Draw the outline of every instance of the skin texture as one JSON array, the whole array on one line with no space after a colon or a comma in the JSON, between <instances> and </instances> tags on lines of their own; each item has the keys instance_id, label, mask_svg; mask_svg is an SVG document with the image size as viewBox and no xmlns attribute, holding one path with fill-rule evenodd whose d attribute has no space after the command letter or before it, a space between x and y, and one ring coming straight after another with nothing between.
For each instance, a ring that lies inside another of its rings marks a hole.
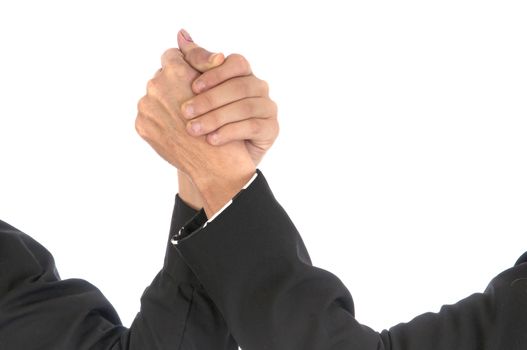
<instances>
[{"instance_id":1,"label":"skin texture","mask_svg":"<svg viewBox=\"0 0 527 350\"><path fill-rule=\"evenodd\" d=\"M186 127L189 134L196 136L207 134L207 142L214 145L220 145L234 141L243 141L256 168L279 135L279 124L277 118L277 106L269 97L267 84L254 76L250 64L244 56L237 54L230 54L226 59L222 53L213 53L197 45L190 37L186 31L181 30L178 35L178 45L184 55L184 59L194 68L203 74L192 83L192 91L199 95L187 102L195 106L196 117L184 116L189 120ZM204 206L203 199L198 190L188 175L178 170L179 195L186 203L196 210ZM233 84L224 84L233 78L249 77L244 81L238 78L236 83L240 83L247 88L242 89L242 98L237 100L225 98L232 95L228 90ZM193 132L192 125L197 122L201 124L201 132ZM258 91L255 96L247 94L251 91ZM259 86L264 87L259 91L255 88Z\"/></svg>"},{"instance_id":2,"label":"skin texture","mask_svg":"<svg viewBox=\"0 0 527 350\"><path fill-rule=\"evenodd\" d=\"M250 66L242 56L234 55L224 58L222 54L212 54L186 39L186 33L180 32L177 39L181 49L169 49L161 57L162 67L147 84L147 94L138 102L138 113L135 126L139 135L149 143L159 155L177 168L185 197L195 207L203 207L209 218L238 192L254 173L257 166L278 135L278 125L276 117L276 104L269 99L267 83L253 76ZM202 132L196 134L189 125L196 122L202 123ZM193 107L194 113L189 113L189 106Z\"/></svg>"}]
</instances>

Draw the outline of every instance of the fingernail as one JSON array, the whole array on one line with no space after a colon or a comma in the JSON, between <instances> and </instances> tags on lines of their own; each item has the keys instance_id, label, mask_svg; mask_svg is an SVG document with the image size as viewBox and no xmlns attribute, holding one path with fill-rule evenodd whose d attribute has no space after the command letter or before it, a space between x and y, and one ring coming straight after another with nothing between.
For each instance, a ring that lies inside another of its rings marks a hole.
<instances>
[{"instance_id":1,"label":"fingernail","mask_svg":"<svg viewBox=\"0 0 527 350\"><path fill-rule=\"evenodd\" d=\"M181 29L181 31L180 31L184 39L189 42L193 42L193 40L190 35L185 29Z\"/></svg>"},{"instance_id":2,"label":"fingernail","mask_svg":"<svg viewBox=\"0 0 527 350\"><path fill-rule=\"evenodd\" d=\"M198 93L205 89L206 85L204 81L200 80L196 80L194 84L195 85L195 89Z\"/></svg>"},{"instance_id":3,"label":"fingernail","mask_svg":"<svg viewBox=\"0 0 527 350\"><path fill-rule=\"evenodd\" d=\"M199 135L202 129L201 124L198 122L193 122L191 123L190 124L190 128L193 134L198 135Z\"/></svg>"},{"instance_id":4,"label":"fingernail","mask_svg":"<svg viewBox=\"0 0 527 350\"><path fill-rule=\"evenodd\" d=\"M219 141L219 135L216 133L212 133L211 135L210 133L209 139L212 144L217 144Z\"/></svg>"},{"instance_id":5,"label":"fingernail","mask_svg":"<svg viewBox=\"0 0 527 350\"><path fill-rule=\"evenodd\" d=\"M194 115L194 107L191 103L187 103L183 108L185 117L190 118L192 118Z\"/></svg>"}]
</instances>

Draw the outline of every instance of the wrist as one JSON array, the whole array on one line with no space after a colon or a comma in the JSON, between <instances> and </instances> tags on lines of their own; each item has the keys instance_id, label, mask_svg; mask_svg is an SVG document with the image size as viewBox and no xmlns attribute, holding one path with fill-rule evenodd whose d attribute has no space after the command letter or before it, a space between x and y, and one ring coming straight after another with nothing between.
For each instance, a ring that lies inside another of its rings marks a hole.
<instances>
[{"instance_id":1,"label":"wrist","mask_svg":"<svg viewBox=\"0 0 527 350\"><path fill-rule=\"evenodd\" d=\"M196 210L200 210L204 205L203 199L199 191L187 174L183 172L178 169L178 193L180 198L189 206Z\"/></svg>"},{"instance_id":2,"label":"wrist","mask_svg":"<svg viewBox=\"0 0 527 350\"><path fill-rule=\"evenodd\" d=\"M248 163L230 170L218 172L209 172L194 176L193 180L203 200L203 207L208 218L210 218L226 204L237 194L238 194L255 173L256 169L253 162Z\"/></svg>"}]
</instances>

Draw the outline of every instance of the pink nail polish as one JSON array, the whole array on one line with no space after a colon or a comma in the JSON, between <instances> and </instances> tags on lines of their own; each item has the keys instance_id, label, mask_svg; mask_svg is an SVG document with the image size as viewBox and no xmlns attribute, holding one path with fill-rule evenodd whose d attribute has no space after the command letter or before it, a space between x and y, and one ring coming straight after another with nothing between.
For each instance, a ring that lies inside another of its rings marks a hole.
<instances>
[{"instance_id":1,"label":"pink nail polish","mask_svg":"<svg viewBox=\"0 0 527 350\"><path fill-rule=\"evenodd\" d=\"M189 34L185 29L181 29L181 31L180 31L184 39L189 42L193 42L193 40Z\"/></svg>"}]
</instances>

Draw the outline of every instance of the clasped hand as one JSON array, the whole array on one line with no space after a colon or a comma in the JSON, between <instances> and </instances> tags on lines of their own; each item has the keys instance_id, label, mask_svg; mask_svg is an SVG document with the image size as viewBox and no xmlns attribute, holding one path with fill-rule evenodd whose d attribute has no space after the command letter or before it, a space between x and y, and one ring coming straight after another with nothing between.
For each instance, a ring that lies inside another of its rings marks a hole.
<instances>
[{"instance_id":1,"label":"clasped hand","mask_svg":"<svg viewBox=\"0 0 527 350\"><path fill-rule=\"evenodd\" d=\"M225 58L222 53L213 54L196 45L183 29L178 35L179 49L173 48L166 51L161 58L161 67L147 85L147 94L138 102L138 113L135 124L137 132L164 159L188 176L203 200L203 206L208 217L212 215L234 196L253 175L257 166L278 135L277 106L269 97L269 90L266 82L255 77L248 62L243 56L234 54Z\"/></svg>"}]
</instances>

